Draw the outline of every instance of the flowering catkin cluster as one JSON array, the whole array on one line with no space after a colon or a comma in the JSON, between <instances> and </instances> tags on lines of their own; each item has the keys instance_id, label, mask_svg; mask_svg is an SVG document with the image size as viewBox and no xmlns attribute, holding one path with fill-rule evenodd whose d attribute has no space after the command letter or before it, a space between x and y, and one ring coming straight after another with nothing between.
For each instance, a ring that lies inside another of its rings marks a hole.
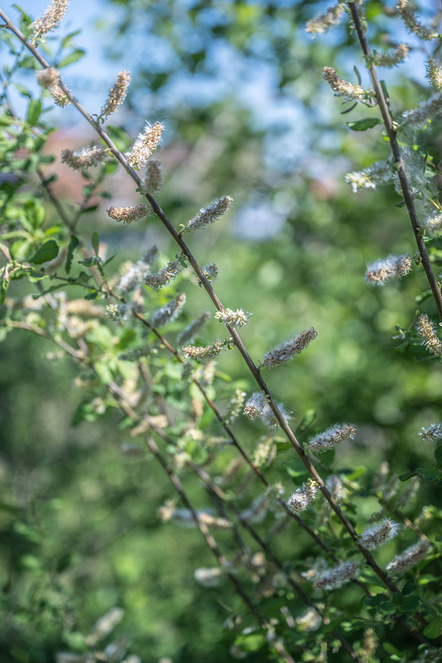
<instances>
[{"instance_id":1,"label":"flowering catkin cluster","mask_svg":"<svg viewBox=\"0 0 442 663\"><path fill-rule=\"evenodd\" d=\"M273 454L276 450L273 439L272 435L267 435L259 442L254 452L252 460L255 467L262 467L268 462L270 457L273 457Z\"/></svg>"},{"instance_id":2,"label":"flowering catkin cluster","mask_svg":"<svg viewBox=\"0 0 442 663\"><path fill-rule=\"evenodd\" d=\"M370 285L375 285L382 286L389 280L396 278L400 278L407 274L411 271L412 261L408 255L396 256L391 255L386 258L377 260L367 266L365 277L365 281Z\"/></svg>"},{"instance_id":3,"label":"flowering catkin cluster","mask_svg":"<svg viewBox=\"0 0 442 663\"><path fill-rule=\"evenodd\" d=\"M422 426L422 431L418 433L422 440L433 442L437 443L442 441L442 423L436 422L426 428Z\"/></svg>"},{"instance_id":4,"label":"flowering catkin cluster","mask_svg":"<svg viewBox=\"0 0 442 663\"><path fill-rule=\"evenodd\" d=\"M234 311L229 308L227 308L217 312L214 317L226 325L230 326L241 327L246 325L250 314L245 312L241 308Z\"/></svg>"},{"instance_id":5,"label":"flowering catkin cluster","mask_svg":"<svg viewBox=\"0 0 442 663\"><path fill-rule=\"evenodd\" d=\"M142 204L137 205L124 207L111 207L106 210L109 217L119 222L123 222L125 224L130 224L135 221L139 220L145 217L152 212L151 208L147 206Z\"/></svg>"},{"instance_id":6,"label":"flowering catkin cluster","mask_svg":"<svg viewBox=\"0 0 442 663\"><path fill-rule=\"evenodd\" d=\"M107 316L112 320L118 322L123 322L127 320L129 316L130 310L128 304L107 304L105 308Z\"/></svg>"},{"instance_id":7,"label":"flowering catkin cluster","mask_svg":"<svg viewBox=\"0 0 442 663\"><path fill-rule=\"evenodd\" d=\"M187 343L191 343L195 337L204 325L210 318L210 312L205 312L200 316L196 319L191 322L177 337L177 344L181 346Z\"/></svg>"},{"instance_id":8,"label":"flowering catkin cluster","mask_svg":"<svg viewBox=\"0 0 442 663\"><path fill-rule=\"evenodd\" d=\"M220 353L225 347L224 341L217 339L213 344L205 347L203 346L192 346L190 345L182 348L184 355L189 358L199 360L215 357L220 354Z\"/></svg>"},{"instance_id":9,"label":"flowering catkin cluster","mask_svg":"<svg viewBox=\"0 0 442 663\"><path fill-rule=\"evenodd\" d=\"M170 281L174 279L183 268L183 264L180 260L176 260L168 263L158 272L154 274L150 274L145 277L145 284L154 289L159 289L167 285Z\"/></svg>"},{"instance_id":10,"label":"flowering catkin cluster","mask_svg":"<svg viewBox=\"0 0 442 663\"><path fill-rule=\"evenodd\" d=\"M158 255L158 250L156 246L147 251L139 261L133 265L123 274L116 287L119 292L123 294L131 292L142 283L153 263L155 262Z\"/></svg>"},{"instance_id":11,"label":"flowering catkin cluster","mask_svg":"<svg viewBox=\"0 0 442 663\"><path fill-rule=\"evenodd\" d=\"M202 267L202 272L206 279L211 282L215 281L218 276L219 272L218 268L215 263L212 262L207 264ZM200 281L198 285L202 285Z\"/></svg>"},{"instance_id":12,"label":"flowering catkin cluster","mask_svg":"<svg viewBox=\"0 0 442 663\"><path fill-rule=\"evenodd\" d=\"M397 8L402 19L409 30L422 40L430 41L438 37L438 33L435 31L427 28L421 24L415 16L413 11L409 5L408 0L398 0Z\"/></svg>"},{"instance_id":13,"label":"flowering catkin cluster","mask_svg":"<svg viewBox=\"0 0 442 663\"><path fill-rule=\"evenodd\" d=\"M65 148L61 153L61 160L74 170L81 170L96 166L105 159L106 153L100 146L93 146L91 147L84 148L79 152L73 151Z\"/></svg>"},{"instance_id":14,"label":"flowering catkin cluster","mask_svg":"<svg viewBox=\"0 0 442 663\"><path fill-rule=\"evenodd\" d=\"M243 409L245 397L248 394L240 389L236 389L229 403L226 414L224 418L225 424L229 425L235 421Z\"/></svg>"},{"instance_id":15,"label":"flowering catkin cluster","mask_svg":"<svg viewBox=\"0 0 442 663\"><path fill-rule=\"evenodd\" d=\"M61 107L65 107L71 103L70 100L61 86L57 81L49 90L55 104Z\"/></svg>"},{"instance_id":16,"label":"flowering catkin cluster","mask_svg":"<svg viewBox=\"0 0 442 663\"><path fill-rule=\"evenodd\" d=\"M423 340L422 342L430 353L436 356L442 356L442 343L439 339L436 333L435 326L426 314L421 314L418 318L416 326L417 331Z\"/></svg>"},{"instance_id":17,"label":"flowering catkin cluster","mask_svg":"<svg viewBox=\"0 0 442 663\"><path fill-rule=\"evenodd\" d=\"M210 224L217 220L221 215L225 214L233 201L233 199L229 196L225 196L206 207L201 209L197 215L192 219L188 221L184 229L184 231L188 232L202 228L209 224Z\"/></svg>"},{"instance_id":18,"label":"flowering catkin cluster","mask_svg":"<svg viewBox=\"0 0 442 663\"><path fill-rule=\"evenodd\" d=\"M207 588L217 587L220 583L223 577L223 571L219 568L213 567L208 568L199 568L195 570L194 575L195 580L203 586Z\"/></svg>"},{"instance_id":19,"label":"flowering catkin cluster","mask_svg":"<svg viewBox=\"0 0 442 663\"><path fill-rule=\"evenodd\" d=\"M415 565L424 558L430 547L430 543L427 540L423 540L418 543L408 548L402 553L393 558L387 565L386 570L393 574L402 573Z\"/></svg>"},{"instance_id":20,"label":"flowering catkin cluster","mask_svg":"<svg viewBox=\"0 0 442 663\"><path fill-rule=\"evenodd\" d=\"M381 66L391 68L398 65L403 62L408 55L409 51L409 46L404 43L400 43L396 49L385 52L381 52L374 50L372 55L366 57L367 64L369 65L373 64L377 66Z\"/></svg>"},{"instance_id":21,"label":"flowering catkin cluster","mask_svg":"<svg viewBox=\"0 0 442 663\"><path fill-rule=\"evenodd\" d=\"M144 345L137 348L135 348L119 355L118 358L125 361L134 362L138 362L142 358L148 356L153 353L152 346Z\"/></svg>"},{"instance_id":22,"label":"flowering catkin cluster","mask_svg":"<svg viewBox=\"0 0 442 663\"><path fill-rule=\"evenodd\" d=\"M321 616L318 611L314 607L310 607L298 616L294 621L297 629L304 632L309 632L317 630L322 624L322 620Z\"/></svg>"},{"instance_id":23,"label":"flowering catkin cluster","mask_svg":"<svg viewBox=\"0 0 442 663\"><path fill-rule=\"evenodd\" d=\"M424 227L428 234L437 234L441 233L442 229L442 212L435 212L437 213L428 214L424 219Z\"/></svg>"},{"instance_id":24,"label":"flowering catkin cluster","mask_svg":"<svg viewBox=\"0 0 442 663\"><path fill-rule=\"evenodd\" d=\"M307 509L309 505L316 497L320 488L317 483L311 479L300 488L295 491L287 501L287 507L289 511L296 514Z\"/></svg>"},{"instance_id":25,"label":"flowering catkin cluster","mask_svg":"<svg viewBox=\"0 0 442 663\"><path fill-rule=\"evenodd\" d=\"M328 8L324 14L307 22L305 32L313 36L326 33L331 27L339 24L342 14L345 9L345 3L340 2L335 5Z\"/></svg>"},{"instance_id":26,"label":"flowering catkin cluster","mask_svg":"<svg viewBox=\"0 0 442 663\"><path fill-rule=\"evenodd\" d=\"M105 119L117 111L119 106L123 104L131 79L130 72L124 70L118 74L116 78L113 86L109 92L107 99L101 110L100 118Z\"/></svg>"},{"instance_id":27,"label":"flowering catkin cluster","mask_svg":"<svg viewBox=\"0 0 442 663\"><path fill-rule=\"evenodd\" d=\"M289 360L304 350L309 344L313 340L317 337L317 331L313 328L311 328L302 332L289 341L279 346L273 350L265 354L262 364L268 367L275 367Z\"/></svg>"},{"instance_id":28,"label":"flowering catkin cluster","mask_svg":"<svg viewBox=\"0 0 442 663\"><path fill-rule=\"evenodd\" d=\"M258 418L267 426L274 427L278 425L278 421L275 414L268 403L264 394L260 392L254 392L245 405L243 413L251 420ZM285 410L284 406L278 403L278 407L282 416L286 421L291 418L291 413Z\"/></svg>"},{"instance_id":29,"label":"flowering catkin cluster","mask_svg":"<svg viewBox=\"0 0 442 663\"><path fill-rule=\"evenodd\" d=\"M32 25L33 29L32 38L33 42L39 37L55 29L55 28L62 19L68 8L69 0L52 0L42 17L37 18Z\"/></svg>"},{"instance_id":30,"label":"flowering catkin cluster","mask_svg":"<svg viewBox=\"0 0 442 663\"><path fill-rule=\"evenodd\" d=\"M336 475L331 475L326 479L325 484L327 489L331 495L334 501L339 502L344 498L346 492L342 483L341 479Z\"/></svg>"},{"instance_id":31,"label":"flowering catkin cluster","mask_svg":"<svg viewBox=\"0 0 442 663\"><path fill-rule=\"evenodd\" d=\"M151 324L155 327L160 327L174 320L180 313L186 302L186 295L183 293L179 293L175 298L159 309L153 314Z\"/></svg>"},{"instance_id":32,"label":"flowering catkin cluster","mask_svg":"<svg viewBox=\"0 0 442 663\"><path fill-rule=\"evenodd\" d=\"M359 85L354 85L338 76L336 71L330 67L323 67L323 77L329 84L336 96L339 96L348 101L365 101L367 102L373 99L373 92L365 90Z\"/></svg>"},{"instance_id":33,"label":"flowering catkin cluster","mask_svg":"<svg viewBox=\"0 0 442 663\"><path fill-rule=\"evenodd\" d=\"M346 582L350 581L357 573L359 568L357 563L349 561L347 561L335 567L329 568L325 570L315 577L313 581L313 586L317 588L329 590L339 587Z\"/></svg>"},{"instance_id":34,"label":"flowering catkin cluster","mask_svg":"<svg viewBox=\"0 0 442 663\"><path fill-rule=\"evenodd\" d=\"M381 525L368 528L363 532L359 538L359 543L365 548L369 550L375 549L383 545L396 536L399 530L399 525L390 519L385 519Z\"/></svg>"},{"instance_id":35,"label":"flowering catkin cluster","mask_svg":"<svg viewBox=\"0 0 442 663\"><path fill-rule=\"evenodd\" d=\"M160 142L164 128L164 125L159 122L157 122L152 126L147 122L144 133L139 135L130 152L125 155L128 163L135 169L145 166L149 158Z\"/></svg>"},{"instance_id":36,"label":"flowering catkin cluster","mask_svg":"<svg viewBox=\"0 0 442 663\"><path fill-rule=\"evenodd\" d=\"M307 450L313 452L323 452L334 447L343 440L348 438L353 439L357 430L354 426L346 424L342 424L331 427L314 437L307 445Z\"/></svg>"},{"instance_id":37,"label":"flowering catkin cluster","mask_svg":"<svg viewBox=\"0 0 442 663\"><path fill-rule=\"evenodd\" d=\"M440 92L442 89L442 66L439 64L437 64L434 58L430 58L427 63L426 66L427 73L426 76L435 90Z\"/></svg>"},{"instance_id":38,"label":"flowering catkin cluster","mask_svg":"<svg viewBox=\"0 0 442 663\"><path fill-rule=\"evenodd\" d=\"M263 411L268 405L267 401L264 395L260 392L255 392L249 399L246 404L244 409L244 413L248 418L252 420L260 417Z\"/></svg>"},{"instance_id":39,"label":"flowering catkin cluster","mask_svg":"<svg viewBox=\"0 0 442 663\"><path fill-rule=\"evenodd\" d=\"M98 620L95 625L92 633L85 638L86 644L90 647L94 647L111 633L115 627L122 619L124 615L124 611L120 608L117 607L113 608Z\"/></svg>"},{"instance_id":40,"label":"flowering catkin cluster","mask_svg":"<svg viewBox=\"0 0 442 663\"><path fill-rule=\"evenodd\" d=\"M400 121L402 126L420 127L433 117L438 116L442 110L442 93L437 93L428 100L421 103L417 108L406 111L401 115Z\"/></svg>"},{"instance_id":41,"label":"flowering catkin cluster","mask_svg":"<svg viewBox=\"0 0 442 663\"><path fill-rule=\"evenodd\" d=\"M375 163L370 167L361 171L354 171L350 172L345 175L345 182L350 183L353 193L357 193L358 189L366 188L367 189L376 189L377 184L381 184L391 180L394 176L391 166L388 163L380 161Z\"/></svg>"},{"instance_id":42,"label":"flowering catkin cluster","mask_svg":"<svg viewBox=\"0 0 442 663\"><path fill-rule=\"evenodd\" d=\"M162 169L160 161L152 159L148 161L146 168L145 176L142 182L141 188L143 192L151 194L155 194L159 192L162 186Z\"/></svg>"},{"instance_id":43,"label":"flowering catkin cluster","mask_svg":"<svg viewBox=\"0 0 442 663\"><path fill-rule=\"evenodd\" d=\"M49 66L51 67L46 67L37 72L36 71L36 76L38 84L42 87L46 89L50 88L54 85L59 82L60 78L60 73L55 67Z\"/></svg>"}]
</instances>

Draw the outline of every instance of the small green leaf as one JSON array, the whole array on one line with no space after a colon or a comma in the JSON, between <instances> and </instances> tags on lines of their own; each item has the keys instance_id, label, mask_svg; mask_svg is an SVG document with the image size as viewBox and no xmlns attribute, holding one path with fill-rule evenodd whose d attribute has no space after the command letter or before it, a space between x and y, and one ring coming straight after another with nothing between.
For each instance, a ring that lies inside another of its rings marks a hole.
<instances>
[{"instance_id":1,"label":"small green leaf","mask_svg":"<svg viewBox=\"0 0 442 663\"><path fill-rule=\"evenodd\" d=\"M431 639L435 639L439 637L441 632L442 626L442 617L437 617L429 623L427 627L423 630L423 635Z\"/></svg>"},{"instance_id":2,"label":"small green leaf","mask_svg":"<svg viewBox=\"0 0 442 663\"><path fill-rule=\"evenodd\" d=\"M32 18L27 14L25 12L21 7L16 4L11 5L21 13L20 20L20 29L27 37L28 29L32 22Z\"/></svg>"},{"instance_id":3,"label":"small green leaf","mask_svg":"<svg viewBox=\"0 0 442 663\"><path fill-rule=\"evenodd\" d=\"M24 212L31 229L36 229L40 228L43 224L45 220L45 209L38 200L27 200L24 206Z\"/></svg>"},{"instance_id":4,"label":"small green leaf","mask_svg":"<svg viewBox=\"0 0 442 663\"><path fill-rule=\"evenodd\" d=\"M0 281L0 306L4 302L9 283L9 279L2 278Z\"/></svg>"},{"instance_id":5,"label":"small green leaf","mask_svg":"<svg viewBox=\"0 0 442 663\"><path fill-rule=\"evenodd\" d=\"M372 128L377 125L381 124L381 120L377 118L365 118L356 121L346 122L347 126L354 131L358 131L362 132Z\"/></svg>"},{"instance_id":6,"label":"small green leaf","mask_svg":"<svg viewBox=\"0 0 442 663\"><path fill-rule=\"evenodd\" d=\"M402 482L404 482L410 479L415 476L416 476L416 471L409 471L405 473L404 473L399 476L399 480Z\"/></svg>"},{"instance_id":7,"label":"small green leaf","mask_svg":"<svg viewBox=\"0 0 442 663\"><path fill-rule=\"evenodd\" d=\"M91 242L96 256L100 255L99 254L99 235L97 232L93 232L92 235Z\"/></svg>"},{"instance_id":8,"label":"small green leaf","mask_svg":"<svg viewBox=\"0 0 442 663\"><path fill-rule=\"evenodd\" d=\"M441 475L439 471L435 469L427 468L422 468L418 467L420 468L416 468L416 473L420 475L426 483L432 483L436 481L440 478Z\"/></svg>"},{"instance_id":9,"label":"small green leaf","mask_svg":"<svg viewBox=\"0 0 442 663\"><path fill-rule=\"evenodd\" d=\"M35 126L37 123L41 113L42 107L40 100L31 99L29 103L28 111L27 116L27 121L31 126Z\"/></svg>"},{"instance_id":10,"label":"small green leaf","mask_svg":"<svg viewBox=\"0 0 442 663\"><path fill-rule=\"evenodd\" d=\"M72 38L80 33L82 31L79 29L70 33L63 38L61 42L61 47L64 48L62 49L71 47L73 45L73 41Z\"/></svg>"},{"instance_id":11,"label":"small green leaf","mask_svg":"<svg viewBox=\"0 0 442 663\"><path fill-rule=\"evenodd\" d=\"M316 417L317 413L318 412L314 409L309 409L304 415L302 419L296 429L296 433L303 433L307 428L311 426Z\"/></svg>"},{"instance_id":12,"label":"small green leaf","mask_svg":"<svg viewBox=\"0 0 442 663\"><path fill-rule=\"evenodd\" d=\"M49 261L55 258L58 254L59 248L55 240L48 240L39 248L28 261L34 264L41 264L45 262Z\"/></svg>"},{"instance_id":13,"label":"small green leaf","mask_svg":"<svg viewBox=\"0 0 442 663\"><path fill-rule=\"evenodd\" d=\"M26 56L18 62L18 66L21 68L35 70L39 68L39 66L36 60L33 56Z\"/></svg>"},{"instance_id":14,"label":"small green leaf","mask_svg":"<svg viewBox=\"0 0 442 663\"><path fill-rule=\"evenodd\" d=\"M72 421L72 426L76 426L83 421L87 421L92 422L98 419L99 415L88 400L80 402L73 416Z\"/></svg>"},{"instance_id":15,"label":"small green leaf","mask_svg":"<svg viewBox=\"0 0 442 663\"><path fill-rule=\"evenodd\" d=\"M60 62L59 62L57 67L62 68L81 59L85 54L85 50L83 49L75 49Z\"/></svg>"}]
</instances>

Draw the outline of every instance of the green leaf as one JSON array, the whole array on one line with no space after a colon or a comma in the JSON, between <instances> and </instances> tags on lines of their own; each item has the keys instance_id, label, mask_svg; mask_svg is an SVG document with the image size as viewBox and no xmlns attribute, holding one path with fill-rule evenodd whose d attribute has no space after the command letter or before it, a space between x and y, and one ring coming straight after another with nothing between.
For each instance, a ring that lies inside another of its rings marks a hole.
<instances>
[{"instance_id":1,"label":"green leaf","mask_svg":"<svg viewBox=\"0 0 442 663\"><path fill-rule=\"evenodd\" d=\"M31 99L29 103L28 111L27 116L27 121L31 126L35 126L37 123L41 113L42 107L40 100Z\"/></svg>"},{"instance_id":2,"label":"green leaf","mask_svg":"<svg viewBox=\"0 0 442 663\"><path fill-rule=\"evenodd\" d=\"M28 261L34 264L41 264L45 262L49 261L53 259L57 256L59 251L59 247L55 241L56 240L48 240L39 248Z\"/></svg>"},{"instance_id":3,"label":"green leaf","mask_svg":"<svg viewBox=\"0 0 442 663\"><path fill-rule=\"evenodd\" d=\"M397 649L393 644L386 642L384 644L383 642L383 647L386 652L390 654L394 654L398 655L400 652L399 653Z\"/></svg>"},{"instance_id":4,"label":"green leaf","mask_svg":"<svg viewBox=\"0 0 442 663\"><path fill-rule=\"evenodd\" d=\"M81 59L85 54L85 50L83 49L76 49L73 51L60 62L59 62L57 67L62 68Z\"/></svg>"},{"instance_id":5,"label":"green leaf","mask_svg":"<svg viewBox=\"0 0 442 663\"><path fill-rule=\"evenodd\" d=\"M21 68L35 70L39 69L39 66L37 62L33 56L26 56L18 62L18 66Z\"/></svg>"},{"instance_id":6,"label":"green leaf","mask_svg":"<svg viewBox=\"0 0 442 663\"><path fill-rule=\"evenodd\" d=\"M405 473L404 473L399 476L399 480L402 482L404 482L410 479L415 476L416 476L416 471L409 471Z\"/></svg>"},{"instance_id":7,"label":"green leaf","mask_svg":"<svg viewBox=\"0 0 442 663\"><path fill-rule=\"evenodd\" d=\"M255 631L240 635L235 641L235 644L241 649L245 651L250 653L259 651L265 644L265 636L263 633Z\"/></svg>"},{"instance_id":8,"label":"green leaf","mask_svg":"<svg viewBox=\"0 0 442 663\"><path fill-rule=\"evenodd\" d=\"M97 232L93 232L92 235L91 242L96 256L98 256L99 248L99 235Z\"/></svg>"},{"instance_id":9,"label":"green leaf","mask_svg":"<svg viewBox=\"0 0 442 663\"><path fill-rule=\"evenodd\" d=\"M423 630L423 635L431 639L435 639L439 637L442 627L442 617L437 617L429 623L427 627Z\"/></svg>"},{"instance_id":10,"label":"green leaf","mask_svg":"<svg viewBox=\"0 0 442 663\"><path fill-rule=\"evenodd\" d=\"M20 22L19 20L20 30L27 36L27 29L31 24L32 22L32 18L27 14L25 12L20 6L14 3L12 6L17 10L20 12Z\"/></svg>"},{"instance_id":11,"label":"green leaf","mask_svg":"<svg viewBox=\"0 0 442 663\"><path fill-rule=\"evenodd\" d=\"M347 126L354 131L358 131L360 132L365 131L372 128L377 125L381 124L381 120L377 118L365 118L356 121L346 122Z\"/></svg>"},{"instance_id":12,"label":"green leaf","mask_svg":"<svg viewBox=\"0 0 442 663\"><path fill-rule=\"evenodd\" d=\"M72 426L76 426L83 421L93 422L98 419L100 415L96 411L88 400L83 400L78 406L73 416L72 422Z\"/></svg>"},{"instance_id":13,"label":"green leaf","mask_svg":"<svg viewBox=\"0 0 442 663\"><path fill-rule=\"evenodd\" d=\"M68 248L65 267L66 273L69 275L72 264L73 257L75 249L79 246L80 243L78 239L79 238L74 235L72 235L69 243Z\"/></svg>"},{"instance_id":14,"label":"green leaf","mask_svg":"<svg viewBox=\"0 0 442 663\"><path fill-rule=\"evenodd\" d=\"M311 426L316 417L317 413L318 412L314 409L309 409L304 415L302 419L296 429L296 433L303 433L307 428Z\"/></svg>"},{"instance_id":15,"label":"green leaf","mask_svg":"<svg viewBox=\"0 0 442 663\"><path fill-rule=\"evenodd\" d=\"M81 30L79 29L70 33L63 38L61 42L61 47L62 49L71 47L73 44L73 40L71 39L79 34L80 34Z\"/></svg>"},{"instance_id":16,"label":"green leaf","mask_svg":"<svg viewBox=\"0 0 442 663\"><path fill-rule=\"evenodd\" d=\"M420 468L416 468L416 473L420 475L423 479L424 481L428 483L432 483L436 481L440 478L441 475L439 471L435 469L427 468L422 468L418 467Z\"/></svg>"},{"instance_id":17,"label":"green leaf","mask_svg":"<svg viewBox=\"0 0 442 663\"><path fill-rule=\"evenodd\" d=\"M24 211L26 219L29 223L31 229L35 230L41 227L45 220L45 209L39 201L31 199L27 201L24 206Z\"/></svg>"},{"instance_id":18,"label":"green leaf","mask_svg":"<svg viewBox=\"0 0 442 663\"><path fill-rule=\"evenodd\" d=\"M27 260L30 253L32 249L32 244L29 240L25 239L19 239L12 244L10 248L11 256L18 261L22 261Z\"/></svg>"},{"instance_id":19,"label":"green leaf","mask_svg":"<svg viewBox=\"0 0 442 663\"><path fill-rule=\"evenodd\" d=\"M4 302L9 283L9 279L2 278L0 282L0 306Z\"/></svg>"},{"instance_id":20,"label":"green leaf","mask_svg":"<svg viewBox=\"0 0 442 663\"><path fill-rule=\"evenodd\" d=\"M285 469L288 475L292 478L300 481L308 478L308 472L304 469L306 468L302 469L302 468L298 470L293 468L289 466L286 466Z\"/></svg>"}]
</instances>

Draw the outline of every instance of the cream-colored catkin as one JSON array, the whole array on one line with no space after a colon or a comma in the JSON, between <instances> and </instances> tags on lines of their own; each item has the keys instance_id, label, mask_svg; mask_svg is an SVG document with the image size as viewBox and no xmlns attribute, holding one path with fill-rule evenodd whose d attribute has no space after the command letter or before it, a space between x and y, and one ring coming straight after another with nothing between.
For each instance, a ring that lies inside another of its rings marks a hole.
<instances>
[{"instance_id":1,"label":"cream-colored catkin","mask_svg":"<svg viewBox=\"0 0 442 663\"><path fill-rule=\"evenodd\" d=\"M147 124L144 133L140 134L134 144L131 151L125 155L130 166L137 170L146 165L149 158L157 147L161 139L164 128L164 125L157 121L152 127L148 122Z\"/></svg>"},{"instance_id":2,"label":"cream-colored catkin","mask_svg":"<svg viewBox=\"0 0 442 663\"><path fill-rule=\"evenodd\" d=\"M146 217L150 213L152 212L151 208L145 205L140 204L138 205L123 207L111 207L106 210L109 217L116 221L121 222L128 224Z\"/></svg>"},{"instance_id":3,"label":"cream-colored catkin","mask_svg":"<svg viewBox=\"0 0 442 663\"><path fill-rule=\"evenodd\" d=\"M42 17L36 19L32 25L33 29L32 38L34 41L41 36L46 34L56 28L58 24L62 19L68 8L69 0L52 0Z\"/></svg>"},{"instance_id":4,"label":"cream-colored catkin","mask_svg":"<svg viewBox=\"0 0 442 663\"><path fill-rule=\"evenodd\" d=\"M434 325L430 319L426 314L421 314L418 319L416 326L417 331L422 340L422 342L430 353L436 356L442 356L442 343L436 334L436 330Z\"/></svg>"},{"instance_id":5,"label":"cream-colored catkin","mask_svg":"<svg viewBox=\"0 0 442 663\"><path fill-rule=\"evenodd\" d=\"M109 92L107 99L101 110L100 118L105 119L119 110L119 106L123 104L130 83L131 77L129 71L124 70L117 75L117 76L113 86Z\"/></svg>"}]
</instances>

